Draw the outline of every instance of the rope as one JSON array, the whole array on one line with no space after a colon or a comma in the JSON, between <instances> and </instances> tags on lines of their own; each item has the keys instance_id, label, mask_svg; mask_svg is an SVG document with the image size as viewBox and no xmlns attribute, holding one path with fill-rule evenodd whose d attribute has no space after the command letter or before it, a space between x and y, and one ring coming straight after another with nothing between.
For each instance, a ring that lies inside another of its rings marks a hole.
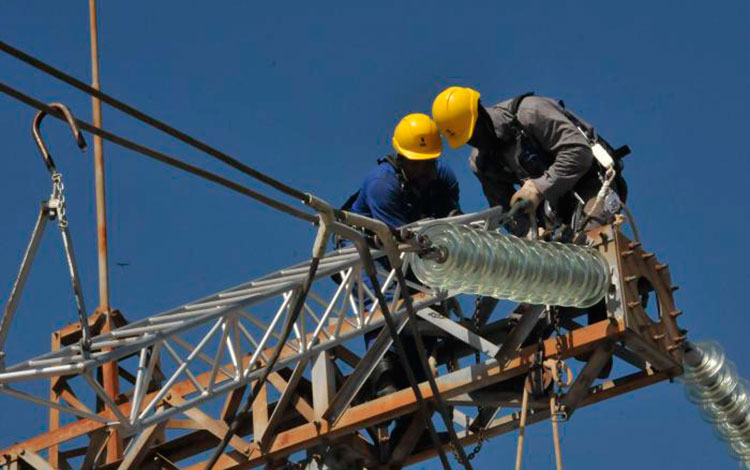
<instances>
[{"instance_id":1,"label":"rope","mask_svg":"<svg viewBox=\"0 0 750 470\"><path fill-rule=\"evenodd\" d=\"M249 197L275 209L297 218L314 223L318 220L316 216L278 201L223 177L184 162L168 155L141 145L100 128L94 126L82 120L74 119L79 128L98 136L115 144L191 174L213 182L231 190ZM41 110L58 119L64 120L62 113L58 110L43 103L5 84L0 81L0 92L8 95L17 100L37 109ZM301 199L306 200L304 193Z\"/></svg>"},{"instance_id":2,"label":"rope","mask_svg":"<svg viewBox=\"0 0 750 470\"><path fill-rule=\"evenodd\" d=\"M519 431L517 447L516 463L515 470L522 470L522 463L523 449L527 416L529 392L527 387L524 383L521 410L521 415L519 425Z\"/></svg>"},{"instance_id":3,"label":"rope","mask_svg":"<svg viewBox=\"0 0 750 470\"><path fill-rule=\"evenodd\" d=\"M556 470L562 470L562 459L560 441L558 427L558 422L556 401L556 397L553 393L550 397L550 418L552 426L553 434L553 441L555 453L556 463Z\"/></svg>"},{"instance_id":4,"label":"rope","mask_svg":"<svg viewBox=\"0 0 750 470\"><path fill-rule=\"evenodd\" d=\"M255 169L207 144L188 135L163 122L156 119L111 96L104 93L34 57L0 40L0 50L55 78L60 80L87 94L94 96L103 102L179 140L248 175L294 198L301 200L305 199L305 193L289 186Z\"/></svg>"}]
</instances>

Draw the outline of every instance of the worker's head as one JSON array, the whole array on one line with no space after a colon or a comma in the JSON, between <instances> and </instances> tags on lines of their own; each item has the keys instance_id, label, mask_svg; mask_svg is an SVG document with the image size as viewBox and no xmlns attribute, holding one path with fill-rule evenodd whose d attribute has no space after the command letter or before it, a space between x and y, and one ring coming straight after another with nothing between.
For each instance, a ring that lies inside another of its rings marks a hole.
<instances>
[{"instance_id":1,"label":"worker's head","mask_svg":"<svg viewBox=\"0 0 750 470\"><path fill-rule=\"evenodd\" d=\"M424 187L431 181L437 178L437 167L436 162L442 151L442 143L437 126L430 117L424 114L415 113L405 116L395 128L392 143L398 155L398 163L411 183L419 187Z\"/></svg>"},{"instance_id":2,"label":"worker's head","mask_svg":"<svg viewBox=\"0 0 750 470\"><path fill-rule=\"evenodd\" d=\"M451 148L457 148L466 144L473 135L479 114L479 103L480 93L470 88L462 87L449 87L443 91L435 98L432 108L432 116L441 133L445 136Z\"/></svg>"}]
</instances>

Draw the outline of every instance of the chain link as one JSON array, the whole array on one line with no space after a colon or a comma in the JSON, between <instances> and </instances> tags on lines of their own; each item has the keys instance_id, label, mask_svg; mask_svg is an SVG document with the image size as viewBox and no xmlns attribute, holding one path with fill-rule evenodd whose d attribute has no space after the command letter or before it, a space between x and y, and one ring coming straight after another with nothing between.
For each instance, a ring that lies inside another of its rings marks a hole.
<instances>
[{"instance_id":1,"label":"chain link","mask_svg":"<svg viewBox=\"0 0 750 470\"><path fill-rule=\"evenodd\" d=\"M478 296L475 300L475 309L471 319L473 324L474 332L479 335L481 330L480 315L482 297ZM475 355L475 363L478 364L481 362L481 357L479 351L476 351L474 355Z\"/></svg>"},{"instance_id":2,"label":"chain link","mask_svg":"<svg viewBox=\"0 0 750 470\"><path fill-rule=\"evenodd\" d=\"M52 191L48 204L55 212L54 216L58 217L58 224L60 228L66 228L68 225L66 214L65 198L64 191L64 184L62 180L62 174L57 172L52 174Z\"/></svg>"},{"instance_id":3,"label":"chain link","mask_svg":"<svg viewBox=\"0 0 750 470\"><path fill-rule=\"evenodd\" d=\"M567 421L568 417L566 412L561 404L561 398L567 385L564 379L564 374L571 374L570 370L561 358L563 346L563 342L562 338L564 333L562 330L560 308L553 308L551 312L552 318L552 325L555 331L555 342L557 354L557 359L555 363L556 373L554 373L556 389L553 395L554 401L554 408L551 412L551 419L557 422ZM568 376L568 383L573 378Z\"/></svg>"},{"instance_id":4,"label":"chain link","mask_svg":"<svg viewBox=\"0 0 750 470\"><path fill-rule=\"evenodd\" d=\"M473 460L479 453L482 449L483 445L486 440L486 429L483 427L478 430L478 439L477 443L471 452L467 455L468 460Z\"/></svg>"}]
</instances>

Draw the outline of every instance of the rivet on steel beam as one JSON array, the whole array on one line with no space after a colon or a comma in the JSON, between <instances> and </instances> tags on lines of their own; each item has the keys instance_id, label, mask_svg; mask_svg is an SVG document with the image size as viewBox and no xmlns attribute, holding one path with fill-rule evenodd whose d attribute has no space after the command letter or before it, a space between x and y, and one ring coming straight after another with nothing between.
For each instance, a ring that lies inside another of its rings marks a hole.
<instances>
[{"instance_id":1,"label":"rivet on steel beam","mask_svg":"<svg viewBox=\"0 0 750 470\"><path fill-rule=\"evenodd\" d=\"M627 306L630 308L635 308L641 306L641 302L639 301L630 301L632 302L628 302Z\"/></svg>"},{"instance_id":2,"label":"rivet on steel beam","mask_svg":"<svg viewBox=\"0 0 750 470\"><path fill-rule=\"evenodd\" d=\"M665 264L658 264L653 267L658 271L661 271L667 268L669 266Z\"/></svg>"},{"instance_id":3,"label":"rivet on steel beam","mask_svg":"<svg viewBox=\"0 0 750 470\"><path fill-rule=\"evenodd\" d=\"M638 278L637 276L633 275L629 276L627 276L623 279L627 282L633 282L637 280Z\"/></svg>"},{"instance_id":4,"label":"rivet on steel beam","mask_svg":"<svg viewBox=\"0 0 750 470\"><path fill-rule=\"evenodd\" d=\"M627 251L623 251L622 254L623 257L627 257L633 254L633 251L631 250L625 250Z\"/></svg>"},{"instance_id":5,"label":"rivet on steel beam","mask_svg":"<svg viewBox=\"0 0 750 470\"><path fill-rule=\"evenodd\" d=\"M641 255L642 259L647 260L649 260L655 257L655 253L651 252L648 252Z\"/></svg>"},{"instance_id":6,"label":"rivet on steel beam","mask_svg":"<svg viewBox=\"0 0 750 470\"><path fill-rule=\"evenodd\" d=\"M628 247L632 250L639 248L641 245L641 243L639 242L633 242L629 243Z\"/></svg>"},{"instance_id":7,"label":"rivet on steel beam","mask_svg":"<svg viewBox=\"0 0 750 470\"><path fill-rule=\"evenodd\" d=\"M681 310L677 310L669 313L669 315L673 318L679 317L683 313Z\"/></svg>"}]
</instances>

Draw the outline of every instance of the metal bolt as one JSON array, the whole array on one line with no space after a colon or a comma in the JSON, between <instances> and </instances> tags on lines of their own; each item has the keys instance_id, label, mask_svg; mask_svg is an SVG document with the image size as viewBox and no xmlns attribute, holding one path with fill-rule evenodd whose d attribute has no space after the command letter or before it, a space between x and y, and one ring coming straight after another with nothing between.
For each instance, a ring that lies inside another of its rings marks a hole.
<instances>
[{"instance_id":1,"label":"metal bolt","mask_svg":"<svg viewBox=\"0 0 750 470\"><path fill-rule=\"evenodd\" d=\"M627 257L633 254L633 251L631 250L626 250L621 253L623 257Z\"/></svg>"},{"instance_id":2,"label":"metal bolt","mask_svg":"<svg viewBox=\"0 0 750 470\"><path fill-rule=\"evenodd\" d=\"M667 268L669 266L665 264L658 264L653 267L658 271L661 271Z\"/></svg>"},{"instance_id":3,"label":"metal bolt","mask_svg":"<svg viewBox=\"0 0 750 470\"><path fill-rule=\"evenodd\" d=\"M651 253L645 253L641 255L642 259L647 260L649 260L655 257L655 253L649 252Z\"/></svg>"},{"instance_id":4,"label":"metal bolt","mask_svg":"<svg viewBox=\"0 0 750 470\"><path fill-rule=\"evenodd\" d=\"M637 276L633 275L623 278L627 282L633 282L637 280L638 278Z\"/></svg>"},{"instance_id":5,"label":"metal bolt","mask_svg":"<svg viewBox=\"0 0 750 470\"><path fill-rule=\"evenodd\" d=\"M641 243L639 242L632 242L627 246L632 250L634 250L640 247L641 245Z\"/></svg>"},{"instance_id":6,"label":"metal bolt","mask_svg":"<svg viewBox=\"0 0 750 470\"><path fill-rule=\"evenodd\" d=\"M669 313L669 315L673 318L679 317L683 313L681 310L677 310Z\"/></svg>"},{"instance_id":7,"label":"metal bolt","mask_svg":"<svg viewBox=\"0 0 750 470\"><path fill-rule=\"evenodd\" d=\"M656 334L651 337L656 341L659 341L665 338L665 334Z\"/></svg>"},{"instance_id":8,"label":"metal bolt","mask_svg":"<svg viewBox=\"0 0 750 470\"><path fill-rule=\"evenodd\" d=\"M632 309L633 308L635 308L641 306L641 302L639 301L630 301L632 302L628 302L627 306Z\"/></svg>"}]
</instances>

